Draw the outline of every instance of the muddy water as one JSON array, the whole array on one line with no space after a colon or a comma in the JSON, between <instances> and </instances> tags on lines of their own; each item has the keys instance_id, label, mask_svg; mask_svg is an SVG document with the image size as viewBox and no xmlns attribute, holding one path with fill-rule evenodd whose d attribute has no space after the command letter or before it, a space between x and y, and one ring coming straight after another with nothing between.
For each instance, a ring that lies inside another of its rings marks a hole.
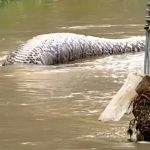
<instances>
[{"instance_id":1,"label":"muddy water","mask_svg":"<svg viewBox=\"0 0 150 150\"><path fill-rule=\"evenodd\" d=\"M139 70L143 68L143 51L142 53L113 56L104 58L100 58L78 62L72 64L56 66L29 66L23 65L0 67L0 149L5 150L56 150L99 150L103 149L118 150L149 150L149 144L128 143L127 139L126 130L131 116L125 116L120 122L111 122L103 123L97 121L99 114L105 107L113 96L123 83L128 73L134 71ZM54 32L71 32L88 34L101 37L122 38L137 35L144 35L143 27L145 23L144 21L146 0L108 0L55 0L16 0L0 3L0 57L5 56L12 49L21 43L35 35L40 34Z\"/></svg>"}]
</instances>

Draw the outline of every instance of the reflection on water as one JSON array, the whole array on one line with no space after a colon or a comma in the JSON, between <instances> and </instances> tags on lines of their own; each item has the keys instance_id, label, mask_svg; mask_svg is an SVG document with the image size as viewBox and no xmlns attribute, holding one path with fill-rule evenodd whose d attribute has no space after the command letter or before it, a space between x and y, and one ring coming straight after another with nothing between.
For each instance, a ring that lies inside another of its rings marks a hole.
<instances>
[{"instance_id":1,"label":"reflection on water","mask_svg":"<svg viewBox=\"0 0 150 150\"><path fill-rule=\"evenodd\" d=\"M126 130L131 116L125 116L120 122L109 122L103 123L97 121L99 115L112 97L120 87L129 72L139 70L143 67L143 52L135 54L129 54L93 59L75 63L56 66L29 66L23 65L0 67L0 149L7 150L34 149L39 150L43 149L60 150L96 150L103 149L134 150L138 149L143 150L147 150L149 145L141 143L139 144L127 142ZM10 50L27 39L37 34L53 32L74 32L114 38L117 37L127 37L133 35L139 35L143 34L143 30L145 6L146 1L136 0L108 0L85 0L70 0L33 0L29 1L23 0L14 0L0 8L0 33L0 57L5 56Z\"/></svg>"}]
</instances>

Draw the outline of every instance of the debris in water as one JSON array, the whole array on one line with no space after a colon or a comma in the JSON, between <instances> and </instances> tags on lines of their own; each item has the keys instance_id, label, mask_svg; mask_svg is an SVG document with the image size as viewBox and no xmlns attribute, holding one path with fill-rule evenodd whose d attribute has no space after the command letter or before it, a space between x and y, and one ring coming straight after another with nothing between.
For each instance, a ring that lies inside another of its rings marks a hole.
<instances>
[{"instance_id":1,"label":"debris in water","mask_svg":"<svg viewBox=\"0 0 150 150\"><path fill-rule=\"evenodd\" d=\"M145 76L137 74L129 74L127 80L118 92L113 98L110 102L106 108L102 113L99 118L99 120L103 121L107 121L111 120L116 121L120 120L123 115L128 112L132 112L134 117L130 122L129 125L127 132L128 133L130 137L130 141L132 141L132 136L135 135L136 137L136 141L150 141L150 76L146 75Z\"/></svg>"}]
</instances>

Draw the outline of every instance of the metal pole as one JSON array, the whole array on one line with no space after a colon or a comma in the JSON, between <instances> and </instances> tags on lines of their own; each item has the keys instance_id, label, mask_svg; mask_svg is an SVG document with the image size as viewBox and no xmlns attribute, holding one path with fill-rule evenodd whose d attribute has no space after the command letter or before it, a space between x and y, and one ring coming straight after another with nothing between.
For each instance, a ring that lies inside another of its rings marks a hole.
<instances>
[{"instance_id":1,"label":"metal pole","mask_svg":"<svg viewBox=\"0 0 150 150\"><path fill-rule=\"evenodd\" d=\"M144 73L146 74L150 74L150 0L147 0L147 6L146 13L147 11L146 19L146 23L145 27L146 33L146 37L145 52L144 67Z\"/></svg>"}]
</instances>

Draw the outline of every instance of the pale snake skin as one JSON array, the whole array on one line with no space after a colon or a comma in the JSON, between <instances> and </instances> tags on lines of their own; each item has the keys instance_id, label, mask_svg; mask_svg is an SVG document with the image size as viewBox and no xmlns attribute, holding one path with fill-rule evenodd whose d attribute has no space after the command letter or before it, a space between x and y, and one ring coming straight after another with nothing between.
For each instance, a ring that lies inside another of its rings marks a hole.
<instances>
[{"instance_id":1,"label":"pale snake skin","mask_svg":"<svg viewBox=\"0 0 150 150\"><path fill-rule=\"evenodd\" d=\"M138 36L129 38L121 39L109 39L83 35L71 33L50 33L52 34L47 34L39 35L29 40L24 44L20 46L15 50L11 52L3 62L2 64L3 66L12 64L23 63L30 64L49 65L53 65L65 63L76 60L88 57L97 56L101 56L126 53L131 52L132 52L144 51L145 43L145 37L143 36Z\"/></svg>"}]
</instances>

